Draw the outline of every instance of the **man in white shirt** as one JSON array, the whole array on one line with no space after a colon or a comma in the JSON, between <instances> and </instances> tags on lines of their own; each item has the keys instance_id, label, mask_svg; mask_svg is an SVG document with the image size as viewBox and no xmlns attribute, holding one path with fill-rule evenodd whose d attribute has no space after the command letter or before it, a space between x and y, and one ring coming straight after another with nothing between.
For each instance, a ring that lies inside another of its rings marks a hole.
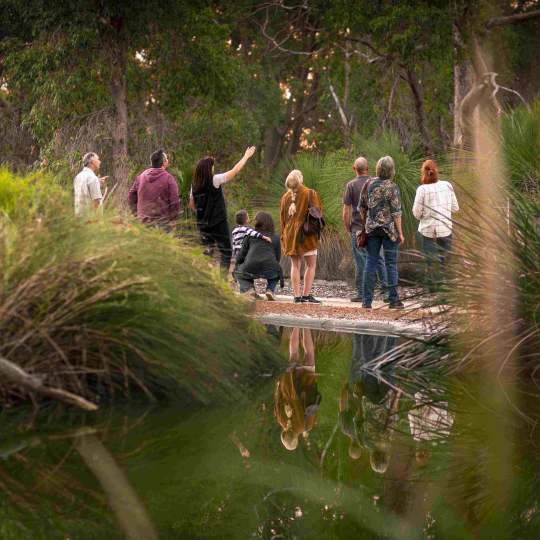
<instances>
[{"instance_id":1,"label":"man in white shirt","mask_svg":"<svg viewBox=\"0 0 540 540\"><path fill-rule=\"evenodd\" d=\"M101 184L107 177L99 178L96 174L99 170L101 163L98 155L92 151L83 156L83 170L74 178L74 205L75 215L79 216L85 214L91 209L97 211L100 207L102 199Z\"/></svg>"}]
</instances>

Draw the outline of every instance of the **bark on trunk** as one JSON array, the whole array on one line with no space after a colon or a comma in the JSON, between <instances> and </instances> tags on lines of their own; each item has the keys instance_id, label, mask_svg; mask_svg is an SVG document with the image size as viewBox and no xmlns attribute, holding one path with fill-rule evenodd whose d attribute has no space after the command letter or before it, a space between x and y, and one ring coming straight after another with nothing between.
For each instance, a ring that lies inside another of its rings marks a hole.
<instances>
[{"instance_id":1,"label":"bark on trunk","mask_svg":"<svg viewBox=\"0 0 540 540\"><path fill-rule=\"evenodd\" d=\"M128 137L128 115L127 92L127 49L124 43L112 41L110 49L111 69L110 91L114 108L114 121L112 137L112 144L113 172L114 182L117 183L116 196L119 205L123 207L127 205L126 199L129 186Z\"/></svg>"},{"instance_id":2,"label":"bark on trunk","mask_svg":"<svg viewBox=\"0 0 540 540\"><path fill-rule=\"evenodd\" d=\"M427 121L425 111L423 95L421 87L415 73L412 68L408 67L405 70L406 74L406 78L411 90L413 98L417 124L420 134L425 153L431 157L434 153L433 142L427 126Z\"/></svg>"},{"instance_id":3,"label":"bark on trunk","mask_svg":"<svg viewBox=\"0 0 540 540\"><path fill-rule=\"evenodd\" d=\"M463 100L472 85L473 77L471 61L466 57L464 40L460 30L458 24L454 24L453 31L454 53L454 63L453 67L454 87L453 117L454 121L453 146L457 148L462 146L463 136L460 120L460 109Z\"/></svg>"}]
</instances>

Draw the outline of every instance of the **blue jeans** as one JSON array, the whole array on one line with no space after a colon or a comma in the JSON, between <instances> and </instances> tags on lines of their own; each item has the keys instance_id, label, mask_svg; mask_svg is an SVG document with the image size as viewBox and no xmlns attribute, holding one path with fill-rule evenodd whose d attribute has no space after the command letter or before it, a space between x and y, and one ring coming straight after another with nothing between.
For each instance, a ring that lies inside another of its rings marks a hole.
<instances>
[{"instance_id":1,"label":"blue jeans","mask_svg":"<svg viewBox=\"0 0 540 540\"><path fill-rule=\"evenodd\" d=\"M398 278L397 262L399 246L398 242L393 242L382 229L377 229L367 236L367 260L364 283L363 296L363 303L366 305L371 305L373 298L373 291L375 286L378 261L380 256L381 246L384 251L384 256L387 275L387 287L389 295L389 300L391 304L400 300L397 292Z\"/></svg>"},{"instance_id":2,"label":"blue jeans","mask_svg":"<svg viewBox=\"0 0 540 540\"><path fill-rule=\"evenodd\" d=\"M364 284L366 267L367 253L366 248L358 248L356 244L356 235L353 231L351 235L352 239L352 252L355 265L355 283L358 297L363 297ZM387 275L383 255L382 246L381 249L377 264L377 275L378 281L382 290L385 295L387 294L386 287L387 289Z\"/></svg>"},{"instance_id":3,"label":"blue jeans","mask_svg":"<svg viewBox=\"0 0 540 540\"><path fill-rule=\"evenodd\" d=\"M243 277L237 276L240 292L244 293L248 291L252 288L254 289L254 279L250 279ZM273 292L275 292L276 287L280 280L279 277L274 278L267 278L267 285L266 290Z\"/></svg>"}]
</instances>

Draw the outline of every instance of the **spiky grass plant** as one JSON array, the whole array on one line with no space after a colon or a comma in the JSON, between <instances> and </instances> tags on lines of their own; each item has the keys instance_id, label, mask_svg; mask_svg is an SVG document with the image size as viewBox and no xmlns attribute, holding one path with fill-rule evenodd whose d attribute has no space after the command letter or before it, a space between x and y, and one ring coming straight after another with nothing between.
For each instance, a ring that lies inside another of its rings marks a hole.
<instances>
[{"instance_id":1,"label":"spiky grass plant","mask_svg":"<svg viewBox=\"0 0 540 540\"><path fill-rule=\"evenodd\" d=\"M503 118L502 125L502 145L506 169L509 173L513 187L522 192L538 193L540 185L540 98L528 109L520 107Z\"/></svg>"},{"instance_id":2,"label":"spiky grass plant","mask_svg":"<svg viewBox=\"0 0 540 540\"><path fill-rule=\"evenodd\" d=\"M13 220L6 217L0 222L0 332L2 336L0 355L43 380L49 386L59 387L92 400L142 393L151 398L165 396L199 404L234 397L242 391L240 381L257 366L272 364L274 356L259 328L246 313L246 306L238 300L197 249L158 231L108 217L89 223L71 218L71 208L50 197L39 214L29 211ZM5 403L29 398L27 392L3 380L0 384L0 396Z\"/></svg>"}]
</instances>

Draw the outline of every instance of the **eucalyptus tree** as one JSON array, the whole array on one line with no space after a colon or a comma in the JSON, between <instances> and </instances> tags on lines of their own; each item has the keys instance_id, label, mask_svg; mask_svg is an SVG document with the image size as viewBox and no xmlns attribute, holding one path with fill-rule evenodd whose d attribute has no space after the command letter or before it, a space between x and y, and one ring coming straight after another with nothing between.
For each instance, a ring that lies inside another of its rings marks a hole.
<instances>
[{"instance_id":1,"label":"eucalyptus tree","mask_svg":"<svg viewBox=\"0 0 540 540\"><path fill-rule=\"evenodd\" d=\"M113 174L121 194L126 191L129 171L129 120L130 106L154 106L172 115L184 106L187 96L198 95L205 99L228 99L235 89L226 44L228 32L216 22L217 15L211 2L193 0L185 2L170 0L133 0L129 2L97 0L73 0L69 2L56 2L49 0L2 0L4 9L9 8L11 15L7 38L2 46L5 82L12 94L19 96L25 120L43 145L54 138L57 128L69 122L104 109L113 111L113 120L110 135Z\"/></svg>"}]
</instances>

